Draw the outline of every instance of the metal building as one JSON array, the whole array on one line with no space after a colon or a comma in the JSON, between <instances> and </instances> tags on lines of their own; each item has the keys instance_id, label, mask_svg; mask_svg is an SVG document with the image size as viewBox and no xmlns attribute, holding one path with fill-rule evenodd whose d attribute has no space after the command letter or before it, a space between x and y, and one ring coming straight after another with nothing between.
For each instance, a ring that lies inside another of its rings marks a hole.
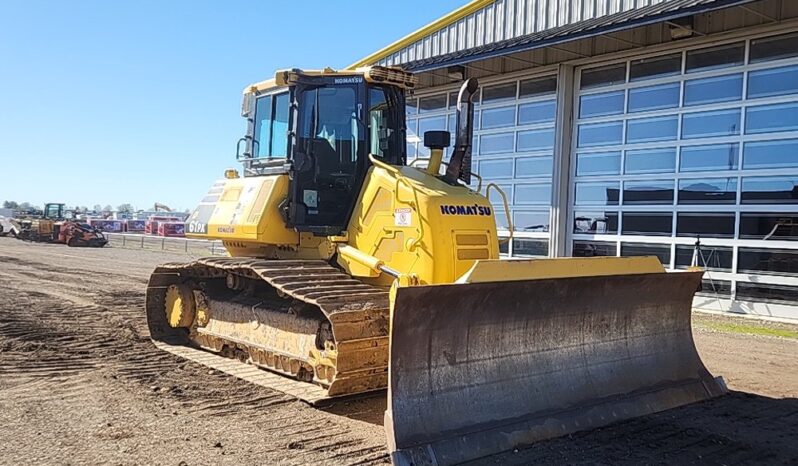
<instances>
[{"instance_id":1,"label":"metal building","mask_svg":"<svg viewBox=\"0 0 798 466\"><path fill-rule=\"evenodd\" d=\"M419 74L420 84L408 106L408 159L424 158L428 153L419 140L427 129L454 129L454 92L464 77L480 77L482 90L476 114L474 167L485 183L496 183L507 193L511 213L497 215L507 237L512 224L513 238L503 252L511 256L657 255L671 270L689 267L697 235L701 239L703 259L709 271L697 307L798 319L798 0L476 0L352 65L379 64L400 65ZM497 213L505 209L494 194Z\"/></svg>"}]
</instances>

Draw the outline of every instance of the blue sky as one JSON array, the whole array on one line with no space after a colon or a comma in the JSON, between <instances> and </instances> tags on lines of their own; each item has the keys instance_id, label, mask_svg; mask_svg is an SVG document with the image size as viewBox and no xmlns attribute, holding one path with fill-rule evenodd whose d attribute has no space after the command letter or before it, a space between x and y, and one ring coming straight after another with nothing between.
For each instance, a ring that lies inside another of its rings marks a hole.
<instances>
[{"instance_id":1,"label":"blue sky","mask_svg":"<svg viewBox=\"0 0 798 466\"><path fill-rule=\"evenodd\" d=\"M241 91L247 84L271 77L276 69L291 67L344 67L467 2L463 0L405 0L398 2L369 0L276 2L264 0L198 1L66 1L10 0L0 3L0 200L28 201L33 203L56 202L78 205L133 203L138 208L150 208L155 201L182 209L192 207L227 167L235 166L234 145L246 127L239 113Z\"/></svg>"}]
</instances>

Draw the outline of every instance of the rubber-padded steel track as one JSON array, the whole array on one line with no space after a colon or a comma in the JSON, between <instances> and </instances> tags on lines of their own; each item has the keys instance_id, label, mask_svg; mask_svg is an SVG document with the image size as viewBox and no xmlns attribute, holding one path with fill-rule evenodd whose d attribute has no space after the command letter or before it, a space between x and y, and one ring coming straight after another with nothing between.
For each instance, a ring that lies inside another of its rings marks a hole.
<instances>
[{"instance_id":1,"label":"rubber-padded steel track","mask_svg":"<svg viewBox=\"0 0 798 466\"><path fill-rule=\"evenodd\" d=\"M147 293L147 317L152 338L160 348L257 384L271 387L314 404L328 398L382 389L387 386L389 300L387 291L352 278L324 261L290 260L266 260L247 258L204 258L191 263L167 263L156 268L149 281ZM181 283L225 278L229 274L266 282L279 292L292 298L318 307L331 324L337 351L336 371L333 382L322 385L299 381L264 371L213 353L193 348L189 329L173 328L167 323L164 311L164 298L168 286Z\"/></svg>"}]
</instances>

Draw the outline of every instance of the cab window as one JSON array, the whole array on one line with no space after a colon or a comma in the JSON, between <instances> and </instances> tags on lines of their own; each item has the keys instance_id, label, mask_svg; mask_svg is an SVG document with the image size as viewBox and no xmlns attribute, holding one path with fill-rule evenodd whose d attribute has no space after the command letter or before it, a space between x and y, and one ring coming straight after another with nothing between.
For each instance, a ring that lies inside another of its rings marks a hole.
<instances>
[{"instance_id":1,"label":"cab window","mask_svg":"<svg viewBox=\"0 0 798 466\"><path fill-rule=\"evenodd\" d=\"M381 87L370 87L368 95L368 114L369 148L370 153L388 163L399 165L404 165L404 154L403 133L404 128L403 111L398 108L401 104L399 100L400 96L394 91L393 95Z\"/></svg>"},{"instance_id":2,"label":"cab window","mask_svg":"<svg viewBox=\"0 0 798 466\"><path fill-rule=\"evenodd\" d=\"M253 141L253 153L255 158L269 158L273 157L286 158L288 141L287 139L289 112L289 95L286 91L282 93L269 95L260 97L256 100Z\"/></svg>"}]
</instances>

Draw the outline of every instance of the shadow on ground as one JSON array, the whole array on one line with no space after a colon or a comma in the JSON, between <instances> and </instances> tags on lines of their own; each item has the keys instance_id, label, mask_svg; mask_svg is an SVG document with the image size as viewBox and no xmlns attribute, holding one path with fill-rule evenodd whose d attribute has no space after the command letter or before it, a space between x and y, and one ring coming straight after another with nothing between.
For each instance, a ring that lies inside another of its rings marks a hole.
<instances>
[{"instance_id":1,"label":"shadow on ground","mask_svg":"<svg viewBox=\"0 0 798 466\"><path fill-rule=\"evenodd\" d=\"M735 465L752 464L798 464L798 399L792 398L777 399L741 392L732 392L725 396L593 430L537 443L532 446L468 463L474 465L576 464L580 465L657 464Z\"/></svg>"}]
</instances>

